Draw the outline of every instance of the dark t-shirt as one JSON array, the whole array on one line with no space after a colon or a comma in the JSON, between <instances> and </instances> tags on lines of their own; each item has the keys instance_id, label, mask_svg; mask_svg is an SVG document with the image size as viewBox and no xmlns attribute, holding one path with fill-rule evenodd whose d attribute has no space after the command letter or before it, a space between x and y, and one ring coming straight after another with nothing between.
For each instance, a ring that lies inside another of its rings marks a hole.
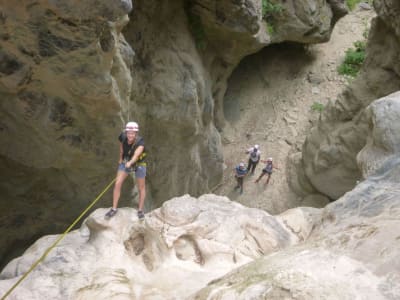
<instances>
[{"instance_id":1,"label":"dark t-shirt","mask_svg":"<svg viewBox=\"0 0 400 300\"><path fill-rule=\"evenodd\" d=\"M263 170L265 172L270 174L272 173L273 165L272 163L267 163Z\"/></svg>"},{"instance_id":2,"label":"dark t-shirt","mask_svg":"<svg viewBox=\"0 0 400 300\"><path fill-rule=\"evenodd\" d=\"M125 133L123 131L119 136L118 138L121 143L122 143L123 149L123 159L126 160L130 160L132 157L136 149L140 146L144 146L144 140L142 137L138 136L136 136L135 143L133 144L128 144L128 141Z\"/></svg>"}]
</instances>

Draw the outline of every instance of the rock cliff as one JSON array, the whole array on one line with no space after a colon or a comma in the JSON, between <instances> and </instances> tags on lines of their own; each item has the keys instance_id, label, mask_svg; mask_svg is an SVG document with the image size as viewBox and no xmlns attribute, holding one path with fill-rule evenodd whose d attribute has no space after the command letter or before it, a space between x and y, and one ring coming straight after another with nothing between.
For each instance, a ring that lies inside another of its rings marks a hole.
<instances>
[{"instance_id":1,"label":"rock cliff","mask_svg":"<svg viewBox=\"0 0 400 300\"><path fill-rule=\"evenodd\" d=\"M367 107L365 119L372 129L367 136L368 142L357 157L365 178L354 189L324 208L294 208L275 217L255 208L247 208L226 198L208 194L197 199L187 196L171 199L147 216L145 221L138 221L134 209L123 209L111 220L104 220L105 209L96 210L84 223L81 229L70 233L22 283L14 292L14 299L177 299L323 299L398 299L400 295L400 237L397 229L400 224L400 162L398 124L392 121L400 116L400 92L375 101ZM1 273L0 294L4 294L58 237L46 235L29 248L24 255L11 261Z\"/></svg>"},{"instance_id":2,"label":"rock cliff","mask_svg":"<svg viewBox=\"0 0 400 300\"><path fill-rule=\"evenodd\" d=\"M398 122L392 122L400 116L400 93L398 92L382 99L374 101L366 108L365 119L371 129L366 136L367 142L357 156L357 161L363 173L364 179L342 197L320 210L318 214L314 214L313 223L307 225L313 229L304 242L257 260L230 273L221 279L212 282L205 288L189 299L258 299L263 298L274 299L396 299L400 297L400 270L398 260L400 239L396 229L399 225L400 203L400 191L399 187L400 171ZM295 220L288 210L287 226L291 224L294 231L301 230L301 226L295 224Z\"/></svg>"},{"instance_id":3,"label":"rock cliff","mask_svg":"<svg viewBox=\"0 0 400 300\"><path fill-rule=\"evenodd\" d=\"M0 239L0 256L5 260L25 241L35 238L41 232L59 231L87 204L112 177L118 150L115 146L115 134L120 130L121 118L121 102L129 102L131 78L129 71L129 58L134 54L121 33L121 29L128 21L127 15L132 9L131 1L27 1L23 1L18 4L7 1L0 1L0 92L1 96L0 127L0 155L2 180L0 209L4 212L1 217L2 228L6 228Z\"/></svg>"},{"instance_id":4,"label":"rock cliff","mask_svg":"<svg viewBox=\"0 0 400 300\"><path fill-rule=\"evenodd\" d=\"M2 181L0 191L2 198L0 209L4 212L1 222L7 230L0 238L2 265L28 240L32 241L42 234L61 231L73 218L114 177L118 152L117 137L126 120L138 120L149 151L147 209L159 207L162 202L174 196L186 193L198 195L208 191L221 181L223 164L219 129L224 128L223 99L228 77L242 58L270 44L288 40L307 43L323 42L329 38L333 25L343 13L343 1L276 1L272 10L262 6L260 1L104 1L35 1L25 0L17 4L4 0L0 2L0 93L2 98L0 116L0 154ZM132 205L126 189L120 206ZM101 205L108 206L111 201L108 193Z\"/></svg>"},{"instance_id":5,"label":"rock cliff","mask_svg":"<svg viewBox=\"0 0 400 300\"><path fill-rule=\"evenodd\" d=\"M302 160L297 171L300 175L304 171L304 176L299 176L302 182L309 182L319 192L333 199L337 199L356 185L357 181L362 180L362 171L358 165L356 159L357 155L367 142L366 138L370 129L370 124L366 121L365 114L366 107L374 100L387 95L400 89L400 62L397 56L400 50L399 27L398 18L393 16L399 16L399 4L395 1L373 1L378 16L373 20L369 34L365 61L361 73L337 99L326 107L320 119L319 124L312 129L305 142L302 151ZM305 190L309 189L307 185L302 185Z\"/></svg>"},{"instance_id":6,"label":"rock cliff","mask_svg":"<svg viewBox=\"0 0 400 300\"><path fill-rule=\"evenodd\" d=\"M172 195L188 191L197 194L209 189L219 180L222 164L218 129L225 127L221 104L227 78L241 58L268 44L280 41L320 42L326 40L334 23L344 12L342 1L283 1L271 15L255 1L191 1L174 3L138 1L132 7L130 1L79 1L25 2L17 8L1 2L0 92L3 97L0 125L2 172L7 178L2 181L3 198L2 239L12 249L18 246L14 233L22 240L48 230L51 221L54 230L78 210L82 197L93 193L106 182L106 168L113 169L114 138L124 120L133 117L140 123L154 158L148 173L163 172L163 176L149 177L150 189L156 203L164 202L161 206L147 215L143 223L138 222L134 208L124 208L111 220L104 220L105 209L95 210L80 227L68 235L11 295L9 299L177 299L357 299L400 299L400 237L396 229L400 226L400 152L399 127L400 105L398 52L400 8L396 1L376 1L374 5L377 12L369 37L365 64L360 75L337 100L326 108L305 142L298 165L298 186L306 193L311 189L337 200L323 208L295 208L276 216L209 194L196 198L186 195L163 202ZM11 261L0 274L0 295L4 294L59 236L42 237L21 256ZM288 20L293 21L298 31L292 30ZM89 183L84 190L80 185L83 181ZM54 223L54 213L62 214ZM2 247L2 257L9 249Z\"/></svg>"}]
</instances>

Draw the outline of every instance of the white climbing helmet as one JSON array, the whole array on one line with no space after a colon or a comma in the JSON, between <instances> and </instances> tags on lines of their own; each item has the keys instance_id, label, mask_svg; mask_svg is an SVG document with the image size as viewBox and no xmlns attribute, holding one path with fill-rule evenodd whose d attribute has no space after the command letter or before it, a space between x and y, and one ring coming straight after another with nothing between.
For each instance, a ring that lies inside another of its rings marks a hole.
<instances>
[{"instance_id":1,"label":"white climbing helmet","mask_svg":"<svg viewBox=\"0 0 400 300\"><path fill-rule=\"evenodd\" d=\"M267 160L267 161L271 161L272 163L273 159L272 156L271 158L270 156Z\"/></svg>"},{"instance_id":2,"label":"white climbing helmet","mask_svg":"<svg viewBox=\"0 0 400 300\"><path fill-rule=\"evenodd\" d=\"M239 167L241 168L245 167L245 165L242 161L240 164L239 162Z\"/></svg>"},{"instance_id":3,"label":"white climbing helmet","mask_svg":"<svg viewBox=\"0 0 400 300\"><path fill-rule=\"evenodd\" d=\"M125 131L133 131L138 132L139 130L139 125L135 122L129 122L126 124Z\"/></svg>"},{"instance_id":4,"label":"white climbing helmet","mask_svg":"<svg viewBox=\"0 0 400 300\"><path fill-rule=\"evenodd\" d=\"M254 144L254 149L258 150L259 149L259 145L257 143L255 146Z\"/></svg>"}]
</instances>

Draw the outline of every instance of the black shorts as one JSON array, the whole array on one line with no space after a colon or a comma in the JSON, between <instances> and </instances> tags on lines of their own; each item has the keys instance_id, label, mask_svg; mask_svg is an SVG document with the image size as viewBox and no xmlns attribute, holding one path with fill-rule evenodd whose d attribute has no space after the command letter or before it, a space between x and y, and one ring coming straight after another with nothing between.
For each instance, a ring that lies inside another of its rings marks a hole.
<instances>
[{"instance_id":1,"label":"black shorts","mask_svg":"<svg viewBox=\"0 0 400 300\"><path fill-rule=\"evenodd\" d=\"M264 173L272 174L272 171L271 171L264 169L261 171Z\"/></svg>"}]
</instances>

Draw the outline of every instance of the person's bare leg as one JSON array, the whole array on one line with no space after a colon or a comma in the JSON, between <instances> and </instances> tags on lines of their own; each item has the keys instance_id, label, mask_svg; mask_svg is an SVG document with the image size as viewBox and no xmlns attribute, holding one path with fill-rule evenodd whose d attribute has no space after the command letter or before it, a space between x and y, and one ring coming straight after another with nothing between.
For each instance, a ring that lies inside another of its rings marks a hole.
<instances>
[{"instance_id":1,"label":"person's bare leg","mask_svg":"<svg viewBox=\"0 0 400 300\"><path fill-rule=\"evenodd\" d=\"M118 171L116 177L116 181L114 186L113 195L113 209L117 209L118 205L118 202L120 197L122 185L124 181L127 177L128 175L126 172L122 171Z\"/></svg>"},{"instance_id":2,"label":"person's bare leg","mask_svg":"<svg viewBox=\"0 0 400 300\"><path fill-rule=\"evenodd\" d=\"M146 194L145 183L145 178L136 178L136 181L139 193L139 200L138 209L139 211L143 211L144 203Z\"/></svg>"},{"instance_id":3,"label":"person's bare leg","mask_svg":"<svg viewBox=\"0 0 400 300\"><path fill-rule=\"evenodd\" d=\"M263 171L258 178L255 182L255 183L259 182L259 181L265 174Z\"/></svg>"},{"instance_id":4,"label":"person's bare leg","mask_svg":"<svg viewBox=\"0 0 400 300\"><path fill-rule=\"evenodd\" d=\"M269 182L271 175L272 174L268 174L268 176L267 180L265 184L267 185Z\"/></svg>"}]
</instances>

